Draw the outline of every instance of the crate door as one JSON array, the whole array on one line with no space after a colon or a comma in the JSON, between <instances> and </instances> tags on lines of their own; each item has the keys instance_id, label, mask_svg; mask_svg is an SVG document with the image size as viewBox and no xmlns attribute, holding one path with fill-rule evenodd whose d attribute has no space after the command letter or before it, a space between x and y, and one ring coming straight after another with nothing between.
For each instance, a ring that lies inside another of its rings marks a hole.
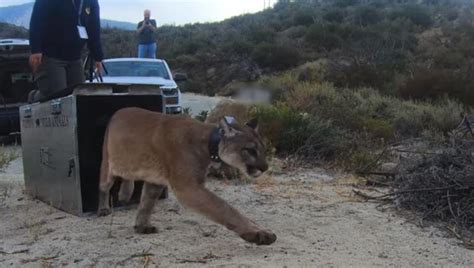
<instances>
[{"instance_id":1,"label":"crate door","mask_svg":"<svg viewBox=\"0 0 474 268\"><path fill-rule=\"evenodd\" d=\"M163 110L163 101L161 95L128 95L90 96L77 96L78 143L79 145L79 159L81 179L83 213L92 212L97 211L98 203L100 167L102 159L102 149L105 132L109 121L116 111L128 107L138 107L158 112ZM134 195L131 202L138 202L140 197L141 183L136 183ZM119 181L112 190L112 202L116 207L118 199L117 196Z\"/></svg>"}]
</instances>

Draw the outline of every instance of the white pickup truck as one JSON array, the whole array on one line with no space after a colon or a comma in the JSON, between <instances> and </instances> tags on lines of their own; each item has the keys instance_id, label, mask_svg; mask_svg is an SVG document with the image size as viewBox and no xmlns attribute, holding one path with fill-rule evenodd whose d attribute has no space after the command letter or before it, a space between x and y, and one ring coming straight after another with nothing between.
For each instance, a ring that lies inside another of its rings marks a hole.
<instances>
[{"instance_id":1,"label":"white pickup truck","mask_svg":"<svg viewBox=\"0 0 474 268\"><path fill-rule=\"evenodd\" d=\"M119 58L115 59L108 59L103 61L107 72L103 77L103 83L126 84L138 84L155 85L162 89L165 98L166 108L166 113L171 114L182 113L181 98L181 92L176 82L178 82L186 80L186 76L181 74L177 74L173 77L169 67L165 60L159 59L125 58Z\"/></svg>"}]
</instances>

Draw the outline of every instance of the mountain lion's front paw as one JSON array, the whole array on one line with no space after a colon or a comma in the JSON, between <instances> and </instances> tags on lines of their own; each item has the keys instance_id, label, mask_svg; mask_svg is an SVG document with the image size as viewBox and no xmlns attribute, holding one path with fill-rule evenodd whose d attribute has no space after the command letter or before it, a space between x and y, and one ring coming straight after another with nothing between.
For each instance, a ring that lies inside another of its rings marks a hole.
<instances>
[{"instance_id":1,"label":"mountain lion's front paw","mask_svg":"<svg viewBox=\"0 0 474 268\"><path fill-rule=\"evenodd\" d=\"M241 235L241 238L248 242L253 243L259 245L268 245L272 244L276 241L277 237L274 233L273 233L269 231L262 230L252 233L248 233Z\"/></svg>"},{"instance_id":2,"label":"mountain lion's front paw","mask_svg":"<svg viewBox=\"0 0 474 268\"><path fill-rule=\"evenodd\" d=\"M97 213L98 217L103 217L108 215L111 214L111 209L109 208L100 208Z\"/></svg>"}]
</instances>

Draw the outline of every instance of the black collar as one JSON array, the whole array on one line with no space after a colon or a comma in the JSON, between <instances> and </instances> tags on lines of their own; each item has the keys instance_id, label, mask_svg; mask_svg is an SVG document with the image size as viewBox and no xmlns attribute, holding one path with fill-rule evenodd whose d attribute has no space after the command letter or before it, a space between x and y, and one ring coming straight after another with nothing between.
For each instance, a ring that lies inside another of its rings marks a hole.
<instances>
[{"instance_id":1,"label":"black collar","mask_svg":"<svg viewBox=\"0 0 474 268\"><path fill-rule=\"evenodd\" d=\"M212 130L209 140L209 144L208 146L210 154L211 161L218 163L222 162L221 158L219 156L219 144L221 140L221 129L217 127Z\"/></svg>"}]
</instances>

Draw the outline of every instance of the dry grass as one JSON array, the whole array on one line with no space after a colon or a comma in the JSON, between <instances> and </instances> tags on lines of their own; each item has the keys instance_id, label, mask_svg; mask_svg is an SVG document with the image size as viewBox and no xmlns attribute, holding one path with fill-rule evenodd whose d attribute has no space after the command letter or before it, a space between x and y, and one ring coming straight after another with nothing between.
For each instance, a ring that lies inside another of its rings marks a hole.
<instances>
[{"instance_id":1,"label":"dry grass","mask_svg":"<svg viewBox=\"0 0 474 268\"><path fill-rule=\"evenodd\" d=\"M19 157L19 153L13 149L11 148L7 148L3 146L1 147L0 148L0 171L1 171L8 167L10 163L14 160Z\"/></svg>"}]
</instances>

